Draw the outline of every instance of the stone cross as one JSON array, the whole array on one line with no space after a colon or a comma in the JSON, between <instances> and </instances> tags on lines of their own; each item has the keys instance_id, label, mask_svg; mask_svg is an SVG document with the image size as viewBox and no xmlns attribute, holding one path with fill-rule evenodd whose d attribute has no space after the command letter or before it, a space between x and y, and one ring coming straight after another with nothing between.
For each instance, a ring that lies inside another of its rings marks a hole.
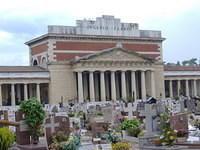
<instances>
[{"instance_id":1,"label":"stone cross","mask_svg":"<svg viewBox=\"0 0 200 150\"><path fill-rule=\"evenodd\" d=\"M133 112L136 111L137 107L137 103L128 103L128 106L127 107L123 105L123 108L124 112L128 112L128 118L129 120L133 119Z\"/></svg>"},{"instance_id":2,"label":"stone cross","mask_svg":"<svg viewBox=\"0 0 200 150\"><path fill-rule=\"evenodd\" d=\"M58 127L59 127L59 123L56 123L54 118L52 115L50 118L50 123L48 123L44 126L47 128L50 128L51 129L51 133L54 133L55 132L55 128Z\"/></svg>"},{"instance_id":3,"label":"stone cross","mask_svg":"<svg viewBox=\"0 0 200 150\"><path fill-rule=\"evenodd\" d=\"M157 111L156 107L158 107L154 104L145 104L145 110L140 112L140 116L144 116L145 118L145 128L147 131L147 132L149 135L153 133L153 125L154 127L153 122L153 117L157 115Z\"/></svg>"},{"instance_id":4,"label":"stone cross","mask_svg":"<svg viewBox=\"0 0 200 150\"><path fill-rule=\"evenodd\" d=\"M46 139L48 144L50 143L50 140L53 133L59 132L60 131L65 133L63 134L69 135L69 118L64 116L53 116L55 115L51 116L47 118L46 117L45 123L44 127L45 126Z\"/></svg>"}]
</instances>

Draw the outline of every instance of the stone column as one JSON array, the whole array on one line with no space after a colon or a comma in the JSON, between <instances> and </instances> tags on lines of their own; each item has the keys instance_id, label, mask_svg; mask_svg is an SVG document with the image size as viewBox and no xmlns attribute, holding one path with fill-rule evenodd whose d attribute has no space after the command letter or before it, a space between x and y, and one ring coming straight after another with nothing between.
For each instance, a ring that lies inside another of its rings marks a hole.
<instances>
[{"instance_id":1,"label":"stone column","mask_svg":"<svg viewBox=\"0 0 200 150\"><path fill-rule=\"evenodd\" d=\"M141 71L141 83L142 89L141 87L142 91L142 99L145 100L146 100L146 90L145 81L146 83L145 78L145 71Z\"/></svg>"},{"instance_id":2,"label":"stone column","mask_svg":"<svg viewBox=\"0 0 200 150\"><path fill-rule=\"evenodd\" d=\"M173 93L172 80L169 80L169 84L170 92L170 98L173 98Z\"/></svg>"},{"instance_id":3,"label":"stone column","mask_svg":"<svg viewBox=\"0 0 200 150\"><path fill-rule=\"evenodd\" d=\"M189 96L189 84L187 79L185 80L186 86L186 96Z\"/></svg>"},{"instance_id":4,"label":"stone column","mask_svg":"<svg viewBox=\"0 0 200 150\"><path fill-rule=\"evenodd\" d=\"M2 95L2 84L0 84L0 106L4 105L3 104Z\"/></svg>"},{"instance_id":5,"label":"stone column","mask_svg":"<svg viewBox=\"0 0 200 150\"><path fill-rule=\"evenodd\" d=\"M100 75L100 79L101 85L100 83L101 97L101 101L105 101L106 100L105 89L105 80L104 73L105 72L101 71Z\"/></svg>"},{"instance_id":6,"label":"stone column","mask_svg":"<svg viewBox=\"0 0 200 150\"><path fill-rule=\"evenodd\" d=\"M11 84L11 105L14 106L16 105L15 100L15 84Z\"/></svg>"},{"instance_id":7,"label":"stone column","mask_svg":"<svg viewBox=\"0 0 200 150\"><path fill-rule=\"evenodd\" d=\"M132 71L131 74L131 84L132 92L132 96L134 99L135 101L137 97L136 85L135 72L136 71ZM134 96L133 94L134 92Z\"/></svg>"},{"instance_id":8,"label":"stone column","mask_svg":"<svg viewBox=\"0 0 200 150\"><path fill-rule=\"evenodd\" d=\"M22 101L21 96L21 88L20 84L17 84L17 97L20 103L21 99Z\"/></svg>"},{"instance_id":9,"label":"stone column","mask_svg":"<svg viewBox=\"0 0 200 150\"><path fill-rule=\"evenodd\" d=\"M151 71L151 95L152 97L156 97L155 90L155 82L154 71Z\"/></svg>"},{"instance_id":10,"label":"stone column","mask_svg":"<svg viewBox=\"0 0 200 150\"><path fill-rule=\"evenodd\" d=\"M95 97L94 88L94 77L93 72L90 72L89 77L89 82L90 96L90 101L95 101Z\"/></svg>"},{"instance_id":11,"label":"stone column","mask_svg":"<svg viewBox=\"0 0 200 150\"><path fill-rule=\"evenodd\" d=\"M112 100L116 100L116 89L115 76L115 72L113 71L111 71L111 96Z\"/></svg>"},{"instance_id":12,"label":"stone column","mask_svg":"<svg viewBox=\"0 0 200 150\"><path fill-rule=\"evenodd\" d=\"M194 96L197 96L197 88L196 79L194 79L193 84L194 82L193 86L194 84Z\"/></svg>"},{"instance_id":13,"label":"stone column","mask_svg":"<svg viewBox=\"0 0 200 150\"><path fill-rule=\"evenodd\" d=\"M83 102L83 85L82 76L82 72L78 72L78 98L79 102Z\"/></svg>"},{"instance_id":14,"label":"stone column","mask_svg":"<svg viewBox=\"0 0 200 150\"><path fill-rule=\"evenodd\" d=\"M34 96L33 95L33 85L31 84L29 84L29 89L28 87L29 91L29 98L36 97Z\"/></svg>"},{"instance_id":15,"label":"stone column","mask_svg":"<svg viewBox=\"0 0 200 150\"><path fill-rule=\"evenodd\" d=\"M180 96L180 80L177 80L177 95Z\"/></svg>"},{"instance_id":16,"label":"stone column","mask_svg":"<svg viewBox=\"0 0 200 150\"><path fill-rule=\"evenodd\" d=\"M24 87L24 100L27 100L28 99L28 95L27 84L25 82Z\"/></svg>"},{"instance_id":17,"label":"stone column","mask_svg":"<svg viewBox=\"0 0 200 150\"><path fill-rule=\"evenodd\" d=\"M126 89L126 84L125 71L122 71L121 74L121 79L122 93L122 98L125 99L127 98Z\"/></svg>"},{"instance_id":18,"label":"stone column","mask_svg":"<svg viewBox=\"0 0 200 150\"><path fill-rule=\"evenodd\" d=\"M37 83L36 86L36 93L38 101L40 102L40 83Z\"/></svg>"}]
</instances>

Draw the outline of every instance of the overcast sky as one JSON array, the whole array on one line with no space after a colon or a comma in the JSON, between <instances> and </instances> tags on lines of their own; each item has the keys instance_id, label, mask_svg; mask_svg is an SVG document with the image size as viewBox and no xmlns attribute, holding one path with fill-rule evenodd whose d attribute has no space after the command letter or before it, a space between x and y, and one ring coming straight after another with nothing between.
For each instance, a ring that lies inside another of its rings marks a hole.
<instances>
[{"instance_id":1,"label":"overcast sky","mask_svg":"<svg viewBox=\"0 0 200 150\"><path fill-rule=\"evenodd\" d=\"M28 47L23 43L37 36L47 33L47 25L75 25L75 20L82 19L94 19L103 15L113 15L117 18L121 18L121 22L126 22L139 23L140 29L153 30L162 30L162 36L166 38L163 44L164 54L164 61L171 62L175 62L178 60L184 60L192 58L196 58L200 59L199 53L200 49L200 0L125 0L70 0L0 0L0 65L29 65L29 58Z\"/></svg>"}]
</instances>

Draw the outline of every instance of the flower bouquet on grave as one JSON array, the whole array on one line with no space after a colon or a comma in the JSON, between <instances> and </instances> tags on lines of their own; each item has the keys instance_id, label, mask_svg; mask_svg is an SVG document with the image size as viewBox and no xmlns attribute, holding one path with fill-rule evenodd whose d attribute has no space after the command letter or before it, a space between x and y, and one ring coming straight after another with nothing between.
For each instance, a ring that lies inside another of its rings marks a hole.
<instances>
[{"instance_id":1,"label":"flower bouquet on grave","mask_svg":"<svg viewBox=\"0 0 200 150\"><path fill-rule=\"evenodd\" d=\"M184 129L178 129L177 132L177 142L185 142L189 133L188 130Z\"/></svg>"},{"instance_id":2,"label":"flower bouquet on grave","mask_svg":"<svg viewBox=\"0 0 200 150\"><path fill-rule=\"evenodd\" d=\"M160 140L162 144L163 145L167 145L172 146L175 141L177 137L176 130L172 129L170 125L169 116L167 113L163 113L165 114L161 114L160 117L160 123L161 135Z\"/></svg>"}]
</instances>

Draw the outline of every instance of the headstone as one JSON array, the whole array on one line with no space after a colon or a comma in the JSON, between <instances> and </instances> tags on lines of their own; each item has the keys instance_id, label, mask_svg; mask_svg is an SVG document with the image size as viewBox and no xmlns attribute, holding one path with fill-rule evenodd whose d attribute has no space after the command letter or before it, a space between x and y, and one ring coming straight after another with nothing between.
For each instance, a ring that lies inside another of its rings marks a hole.
<instances>
[{"instance_id":1,"label":"headstone","mask_svg":"<svg viewBox=\"0 0 200 150\"><path fill-rule=\"evenodd\" d=\"M185 110L185 107L184 100L179 100L180 106L180 111L182 114Z\"/></svg>"},{"instance_id":2,"label":"headstone","mask_svg":"<svg viewBox=\"0 0 200 150\"><path fill-rule=\"evenodd\" d=\"M156 125L153 125L157 122L153 122L153 117L157 115L157 108L156 104L145 104L145 109L144 111L140 111L140 116L144 116L145 118L145 128L147 132L148 135L151 135L154 131L155 133L155 129L154 129Z\"/></svg>"},{"instance_id":3,"label":"headstone","mask_svg":"<svg viewBox=\"0 0 200 150\"><path fill-rule=\"evenodd\" d=\"M45 127L46 135L47 143L51 142L50 141L50 139L53 133L60 131L64 132L67 135L69 135L69 119L68 117L60 116L52 116L54 115L51 116L45 120Z\"/></svg>"},{"instance_id":4,"label":"headstone","mask_svg":"<svg viewBox=\"0 0 200 150\"><path fill-rule=\"evenodd\" d=\"M16 143L20 145L26 145L30 144L30 137L27 125L26 126L23 122L24 118L24 116L22 112L16 112L15 117L16 115L16 121L19 122L20 122L20 126L16 127Z\"/></svg>"},{"instance_id":5,"label":"headstone","mask_svg":"<svg viewBox=\"0 0 200 150\"><path fill-rule=\"evenodd\" d=\"M8 111L9 110L4 110L3 112L4 116L4 120L8 120L7 121L9 120Z\"/></svg>"},{"instance_id":6,"label":"headstone","mask_svg":"<svg viewBox=\"0 0 200 150\"><path fill-rule=\"evenodd\" d=\"M197 111L196 110L196 104L194 99L188 99L186 102L187 107L188 111L193 112Z\"/></svg>"},{"instance_id":7,"label":"headstone","mask_svg":"<svg viewBox=\"0 0 200 150\"><path fill-rule=\"evenodd\" d=\"M112 106L107 106L109 107L102 107L101 109L103 113L104 121L105 122L111 123L112 122L113 112Z\"/></svg>"},{"instance_id":8,"label":"headstone","mask_svg":"<svg viewBox=\"0 0 200 150\"><path fill-rule=\"evenodd\" d=\"M172 115L174 116L170 116L170 124L172 128L176 130L181 129L189 130L188 129L188 118L187 114L183 113L179 113L177 114Z\"/></svg>"},{"instance_id":9,"label":"headstone","mask_svg":"<svg viewBox=\"0 0 200 150\"><path fill-rule=\"evenodd\" d=\"M197 104L196 108L195 115L200 115L200 101L197 101L196 106Z\"/></svg>"},{"instance_id":10,"label":"headstone","mask_svg":"<svg viewBox=\"0 0 200 150\"><path fill-rule=\"evenodd\" d=\"M52 109L51 112L56 113L58 112L58 108L55 104L55 107L54 105Z\"/></svg>"},{"instance_id":11,"label":"headstone","mask_svg":"<svg viewBox=\"0 0 200 150\"><path fill-rule=\"evenodd\" d=\"M88 107L88 111L87 109L88 113L92 113L96 112L96 106L94 105L89 105Z\"/></svg>"},{"instance_id":12,"label":"headstone","mask_svg":"<svg viewBox=\"0 0 200 150\"><path fill-rule=\"evenodd\" d=\"M100 137L102 133L103 134L104 134L108 132L107 130L109 126L109 123L101 122L93 122L95 123L91 123L91 128L92 136L95 137Z\"/></svg>"}]
</instances>

